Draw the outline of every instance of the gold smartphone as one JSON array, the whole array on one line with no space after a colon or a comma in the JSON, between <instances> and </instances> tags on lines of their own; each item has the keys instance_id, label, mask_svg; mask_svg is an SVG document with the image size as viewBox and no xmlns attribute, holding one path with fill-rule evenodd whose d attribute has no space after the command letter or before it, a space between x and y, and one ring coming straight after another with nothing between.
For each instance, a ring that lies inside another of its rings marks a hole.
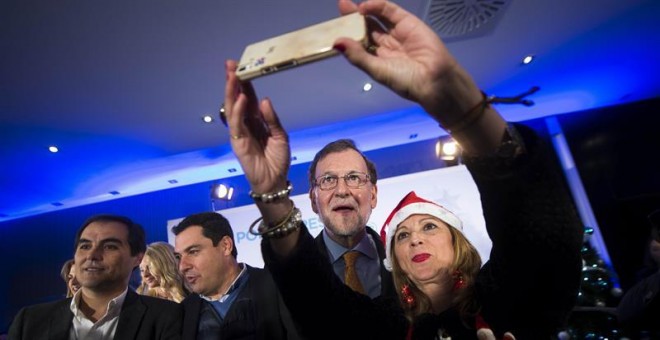
<instances>
[{"instance_id":1,"label":"gold smartphone","mask_svg":"<svg viewBox=\"0 0 660 340\"><path fill-rule=\"evenodd\" d=\"M356 12L348 15L343 16L252 44L246 47L239 62L236 74L241 81L247 81L262 76L333 56L339 54L333 47L334 41L340 37L348 37L360 42L366 47L368 43L366 21L364 16Z\"/></svg>"}]
</instances>

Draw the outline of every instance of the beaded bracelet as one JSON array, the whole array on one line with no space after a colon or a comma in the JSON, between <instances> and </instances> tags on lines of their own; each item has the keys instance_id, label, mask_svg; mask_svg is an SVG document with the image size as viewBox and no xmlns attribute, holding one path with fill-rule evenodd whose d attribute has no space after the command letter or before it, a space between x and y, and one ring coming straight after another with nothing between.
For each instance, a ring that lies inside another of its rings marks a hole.
<instances>
[{"instance_id":1,"label":"beaded bracelet","mask_svg":"<svg viewBox=\"0 0 660 340\"><path fill-rule=\"evenodd\" d=\"M261 194L255 193L251 190L249 191L249 195L252 199L256 201L260 201L264 203L270 203L284 198L288 198L293 188L292 184L287 180L287 188L273 193L265 193Z\"/></svg>"},{"instance_id":2,"label":"beaded bracelet","mask_svg":"<svg viewBox=\"0 0 660 340\"><path fill-rule=\"evenodd\" d=\"M260 217L251 224L248 230L250 234L257 236L261 236L264 238L282 238L290 234L301 227L302 215L300 210L294 206L283 220L275 225L274 227L268 228L263 221L262 217ZM257 232L253 231L255 225L259 224L258 231Z\"/></svg>"}]
</instances>

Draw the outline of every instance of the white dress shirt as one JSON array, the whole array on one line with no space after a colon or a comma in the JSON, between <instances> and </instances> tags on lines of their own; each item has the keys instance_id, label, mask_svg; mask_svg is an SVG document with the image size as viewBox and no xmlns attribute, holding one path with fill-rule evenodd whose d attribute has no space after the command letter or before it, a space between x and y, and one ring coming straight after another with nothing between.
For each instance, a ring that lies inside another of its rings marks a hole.
<instances>
[{"instance_id":1,"label":"white dress shirt","mask_svg":"<svg viewBox=\"0 0 660 340\"><path fill-rule=\"evenodd\" d=\"M73 326L70 331L69 336L69 340L83 340L87 339L102 340L113 340L117 327L122 306L127 295L128 287L119 295L108 302L106 313L95 323L86 317L79 308L80 298L81 300L82 289L78 290L71 301L70 308L73 314Z\"/></svg>"}]
</instances>

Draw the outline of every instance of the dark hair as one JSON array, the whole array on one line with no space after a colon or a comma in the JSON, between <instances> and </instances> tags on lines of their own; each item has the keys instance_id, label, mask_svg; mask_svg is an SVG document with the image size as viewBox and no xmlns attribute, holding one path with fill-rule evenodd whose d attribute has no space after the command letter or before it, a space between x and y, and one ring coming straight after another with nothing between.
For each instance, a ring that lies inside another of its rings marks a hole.
<instances>
[{"instance_id":1,"label":"dark hair","mask_svg":"<svg viewBox=\"0 0 660 340\"><path fill-rule=\"evenodd\" d=\"M78 247L81 235L87 226L95 222L115 222L123 224L127 227L128 233L128 241L132 256L135 256L140 253L144 253L146 249L145 233L141 225L135 223L127 217L123 216L107 214L100 214L91 217L86 220L77 232L75 238L75 245L74 252Z\"/></svg>"},{"instance_id":2,"label":"dark hair","mask_svg":"<svg viewBox=\"0 0 660 340\"><path fill-rule=\"evenodd\" d=\"M237 250L235 245L233 231L227 219L219 213L211 212L203 212L188 216L177 225L171 228L172 232L177 235L189 227L194 226L200 226L202 229L202 234L211 240L214 248L224 236L229 236L234 244L232 251L232 255L237 259Z\"/></svg>"},{"instance_id":3,"label":"dark hair","mask_svg":"<svg viewBox=\"0 0 660 340\"><path fill-rule=\"evenodd\" d=\"M318 162L330 154L341 152L347 150L353 150L360 154L366 164L371 183L375 185L377 181L377 172L375 164L366 157L357 147L354 141L350 139L339 139L324 146L315 156L310 166L308 174L310 188L315 187L315 174Z\"/></svg>"}]
</instances>

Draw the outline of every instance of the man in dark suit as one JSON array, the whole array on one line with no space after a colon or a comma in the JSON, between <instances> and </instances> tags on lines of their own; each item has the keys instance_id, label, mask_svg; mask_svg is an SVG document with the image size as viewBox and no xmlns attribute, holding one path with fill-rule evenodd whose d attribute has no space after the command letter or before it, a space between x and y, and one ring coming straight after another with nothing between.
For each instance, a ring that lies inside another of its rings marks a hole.
<instances>
[{"instance_id":1,"label":"man in dark suit","mask_svg":"<svg viewBox=\"0 0 660 340\"><path fill-rule=\"evenodd\" d=\"M81 287L73 297L58 301L23 308L16 316L10 327L8 339L104 339L181 339L182 311L181 306L171 301L139 295L129 289L128 284L131 273L140 263L146 248L144 229L126 217L113 215L96 215L87 220L77 232L75 252L76 277Z\"/></svg>"},{"instance_id":2,"label":"man in dark suit","mask_svg":"<svg viewBox=\"0 0 660 340\"><path fill-rule=\"evenodd\" d=\"M646 268L638 273L650 273L643 276L624 294L617 308L617 314L619 322L625 331L634 338L638 337L650 339L660 339L660 303L660 210L655 210L648 217L651 227L650 237L647 246L647 263Z\"/></svg>"},{"instance_id":3,"label":"man in dark suit","mask_svg":"<svg viewBox=\"0 0 660 340\"><path fill-rule=\"evenodd\" d=\"M358 149L351 139L341 139L328 144L316 154L310 166L309 173L310 190L309 194L313 211L318 214L324 225L324 230L314 239L320 250L332 265L336 275L345 280L346 262L343 255L355 250L358 254L355 266L361 285L360 289L353 288L373 298L381 297L396 298L392 276L384 267L385 251L379 234L367 225L370 216L377 203L377 175L376 166Z\"/></svg>"},{"instance_id":4,"label":"man in dark suit","mask_svg":"<svg viewBox=\"0 0 660 340\"><path fill-rule=\"evenodd\" d=\"M184 309L183 339L296 339L300 338L277 288L268 271L237 262L237 250L234 243L233 231L229 223L222 215L211 212L189 215L171 230L175 235L175 255L179 261L179 269L193 293L181 302Z\"/></svg>"}]
</instances>

